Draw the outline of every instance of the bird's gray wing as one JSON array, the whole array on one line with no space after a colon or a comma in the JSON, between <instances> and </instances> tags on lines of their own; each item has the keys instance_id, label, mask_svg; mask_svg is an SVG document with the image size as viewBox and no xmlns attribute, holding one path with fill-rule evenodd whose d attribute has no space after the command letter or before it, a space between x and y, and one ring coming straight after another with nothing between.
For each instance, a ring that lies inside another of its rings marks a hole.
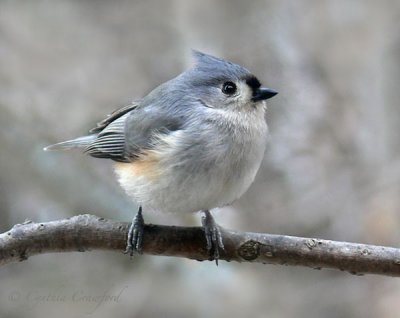
<instances>
[{"instance_id":1,"label":"bird's gray wing","mask_svg":"<svg viewBox=\"0 0 400 318\"><path fill-rule=\"evenodd\" d=\"M97 137L85 148L84 152L94 157L112 159L118 161L125 162L129 162L129 158L125 155L125 134L124 130L126 117L130 114L128 113L124 113L122 111L120 117L114 116L114 120L110 120L110 118L107 118L98 124L98 126L90 131ZM134 107L133 109L130 111L134 111Z\"/></svg>"},{"instance_id":2,"label":"bird's gray wing","mask_svg":"<svg viewBox=\"0 0 400 318\"><path fill-rule=\"evenodd\" d=\"M146 149L150 149L154 144L155 137L161 134L167 134L173 131L180 129L181 126L180 117L175 117L161 107L154 109L150 104L146 107L141 107L136 104L122 108L116 111L100 123L90 132L97 133L97 138L85 149L85 153L97 158L106 158L122 162L130 162L134 160Z\"/></svg>"},{"instance_id":3,"label":"bird's gray wing","mask_svg":"<svg viewBox=\"0 0 400 318\"><path fill-rule=\"evenodd\" d=\"M116 120L130 111L136 108L138 104L134 102L131 104L123 107L116 110L110 114L103 120L96 124L96 127L92 128L89 132L92 133L96 133L100 132L105 128L112 122Z\"/></svg>"}]
</instances>

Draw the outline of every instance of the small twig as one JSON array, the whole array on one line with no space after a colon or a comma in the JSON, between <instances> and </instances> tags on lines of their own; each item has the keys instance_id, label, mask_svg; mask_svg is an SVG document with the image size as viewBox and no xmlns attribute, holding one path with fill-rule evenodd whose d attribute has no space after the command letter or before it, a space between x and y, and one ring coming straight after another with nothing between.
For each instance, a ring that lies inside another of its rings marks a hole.
<instances>
[{"instance_id":1,"label":"small twig","mask_svg":"<svg viewBox=\"0 0 400 318\"><path fill-rule=\"evenodd\" d=\"M263 263L305 266L316 268L331 268L346 271L355 274L377 274L391 276L400 276L400 249L395 248L318 239L256 233L242 233L222 229L225 250L221 251L220 260L244 262L259 262ZM126 239L129 223L111 221L91 215L80 215L73 218L43 223L37 223L27 222L15 225L11 230L0 235L0 266L13 262L22 261L35 254L58 252L97 250L114 250L122 253L126 246ZM183 257L199 260L209 260L203 229L198 227L183 227L152 225L146 225L144 233L143 254Z\"/></svg>"}]
</instances>

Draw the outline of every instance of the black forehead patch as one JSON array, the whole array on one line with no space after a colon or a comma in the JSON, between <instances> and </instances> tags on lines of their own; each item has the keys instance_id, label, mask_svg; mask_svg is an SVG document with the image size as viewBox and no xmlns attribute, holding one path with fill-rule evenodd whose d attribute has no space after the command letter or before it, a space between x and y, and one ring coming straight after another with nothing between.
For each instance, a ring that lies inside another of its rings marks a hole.
<instances>
[{"instance_id":1,"label":"black forehead patch","mask_svg":"<svg viewBox=\"0 0 400 318\"><path fill-rule=\"evenodd\" d=\"M259 80L254 76L251 76L246 79L246 81L247 85L254 91L261 87L261 84Z\"/></svg>"}]
</instances>

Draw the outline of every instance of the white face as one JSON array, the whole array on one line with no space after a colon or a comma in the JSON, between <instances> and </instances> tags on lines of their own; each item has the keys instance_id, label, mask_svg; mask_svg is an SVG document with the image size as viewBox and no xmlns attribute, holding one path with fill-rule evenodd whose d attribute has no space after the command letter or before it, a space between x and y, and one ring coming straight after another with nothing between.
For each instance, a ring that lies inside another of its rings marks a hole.
<instances>
[{"instance_id":1,"label":"white face","mask_svg":"<svg viewBox=\"0 0 400 318\"><path fill-rule=\"evenodd\" d=\"M251 103L252 104L254 104L253 100L252 102L253 90L248 85L245 81L240 81L236 83L237 87L237 92L235 96L231 96L233 102L234 101L236 105L236 107L241 107L246 106Z\"/></svg>"},{"instance_id":2,"label":"white face","mask_svg":"<svg viewBox=\"0 0 400 318\"><path fill-rule=\"evenodd\" d=\"M257 108L265 108L266 103L263 101L269 97L259 96L260 93L265 92L257 78L251 75L249 75L242 78L238 78L233 76L231 78L217 79L209 82L205 82L204 85L199 85L193 86L193 91L196 95L197 99L202 102L203 105L210 108L231 110L236 111L240 111L253 110Z\"/></svg>"},{"instance_id":3,"label":"white face","mask_svg":"<svg viewBox=\"0 0 400 318\"><path fill-rule=\"evenodd\" d=\"M245 110L250 107L254 108L259 105L263 107L265 106L265 101L261 101L257 102L253 101L254 92L254 88L250 86L247 81L243 80L232 82L224 82L220 87L220 95L222 96L224 108L232 109L237 110Z\"/></svg>"}]
</instances>

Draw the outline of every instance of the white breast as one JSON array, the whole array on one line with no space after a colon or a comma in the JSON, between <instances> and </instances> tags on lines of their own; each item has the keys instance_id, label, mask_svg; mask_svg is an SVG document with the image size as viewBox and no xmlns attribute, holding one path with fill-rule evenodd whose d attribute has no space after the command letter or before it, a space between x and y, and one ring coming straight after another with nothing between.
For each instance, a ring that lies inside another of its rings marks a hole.
<instances>
[{"instance_id":1,"label":"white breast","mask_svg":"<svg viewBox=\"0 0 400 318\"><path fill-rule=\"evenodd\" d=\"M264 118L264 110L247 114L247 118L243 119L243 114L231 113L225 111L220 114L229 123L230 137L225 139L229 144L221 144L221 136L212 136L203 140L193 140L189 131L179 130L165 136L160 136L160 142L156 149L149 151L148 159L142 158L141 164L120 163L116 164L116 172L122 187L135 201L146 209L152 209L164 212L176 212L181 213L192 212L219 207L229 204L241 196L252 183L257 172L264 154L267 134L267 128Z\"/></svg>"}]
</instances>

